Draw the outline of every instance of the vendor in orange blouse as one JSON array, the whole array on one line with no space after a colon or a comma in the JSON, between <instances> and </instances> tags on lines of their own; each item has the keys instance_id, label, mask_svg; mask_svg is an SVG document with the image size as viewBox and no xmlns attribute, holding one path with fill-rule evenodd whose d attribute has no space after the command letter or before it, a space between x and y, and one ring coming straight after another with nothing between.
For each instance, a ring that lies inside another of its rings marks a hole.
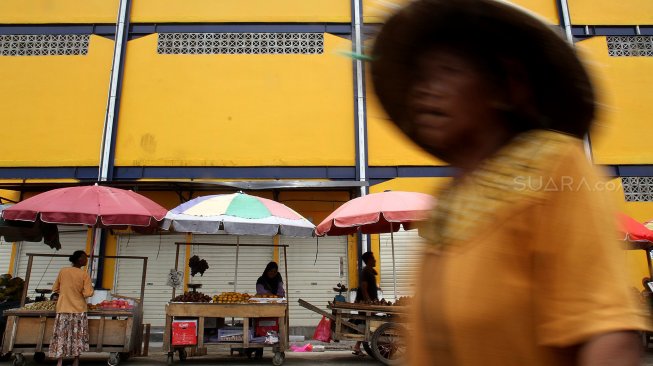
<instances>
[{"instance_id":1,"label":"vendor in orange blouse","mask_svg":"<svg viewBox=\"0 0 653 366\"><path fill-rule=\"evenodd\" d=\"M86 298L93 296L93 290L90 277L86 271L81 268L87 265L88 259L86 253L82 251L76 251L68 258L73 266L61 269L53 286L53 292L58 294L56 313L52 339L49 348L49 356L58 360L57 365L61 366L64 358L74 357L74 366L79 365L79 357L82 352L89 351L89 340Z\"/></svg>"}]
</instances>

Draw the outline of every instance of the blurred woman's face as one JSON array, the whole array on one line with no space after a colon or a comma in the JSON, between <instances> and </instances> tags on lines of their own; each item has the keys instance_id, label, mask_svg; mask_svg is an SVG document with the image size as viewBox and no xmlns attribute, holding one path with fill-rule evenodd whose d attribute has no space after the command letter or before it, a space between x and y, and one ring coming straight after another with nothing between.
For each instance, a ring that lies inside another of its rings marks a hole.
<instances>
[{"instance_id":1,"label":"blurred woman's face","mask_svg":"<svg viewBox=\"0 0 653 366\"><path fill-rule=\"evenodd\" d=\"M409 96L409 110L413 125L412 138L429 153L454 165L464 165L464 159L474 148L476 142L482 140L487 130L501 128L502 124L496 106L497 95L492 84L473 62L457 53L442 49L436 49L423 54L418 61L416 81Z\"/></svg>"},{"instance_id":2,"label":"blurred woman's face","mask_svg":"<svg viewBox=\"0 0 653 366\"><path fill-rule=\"evenodd\" d=\"M266 273L267 277L271 279L275 277L278 273L278 269L273 269L275 268L268 270Z\"/></svg>"}]
</instances>

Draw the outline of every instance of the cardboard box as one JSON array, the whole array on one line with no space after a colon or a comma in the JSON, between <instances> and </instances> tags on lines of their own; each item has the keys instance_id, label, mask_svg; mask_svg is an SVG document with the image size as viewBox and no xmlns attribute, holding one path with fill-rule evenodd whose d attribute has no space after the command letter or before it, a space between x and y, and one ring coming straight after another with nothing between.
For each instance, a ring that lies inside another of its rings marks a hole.
<instances>
[{"instance_id":1,"label":"cardboard box","mask_svg":"<svg viewBox=\"0 0 653 366\"><path fill-rule=\"evenodd\" d=\"M172 346L191 345L197 345L197 320L180 320L178 321L173 321L172 326Z\"/></svg>"}]
</instances>

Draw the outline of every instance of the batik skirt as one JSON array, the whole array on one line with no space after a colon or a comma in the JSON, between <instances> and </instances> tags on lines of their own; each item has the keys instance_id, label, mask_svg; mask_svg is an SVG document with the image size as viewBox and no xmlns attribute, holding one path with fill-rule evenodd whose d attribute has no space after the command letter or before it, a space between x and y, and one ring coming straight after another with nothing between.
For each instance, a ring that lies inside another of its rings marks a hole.
<instances>
[{"instance_id":1,"label":"batik skirt","mask_svg":"<svg viewBox=\"0 0 653 366\"><path fill-rule=\"evenodd\" d=\"M56 358L79 357L81 353L89 351L88 317L86 313L57 313L54 325L53 334L49 347L49 357Z\"/></svg>"}]
</instances>

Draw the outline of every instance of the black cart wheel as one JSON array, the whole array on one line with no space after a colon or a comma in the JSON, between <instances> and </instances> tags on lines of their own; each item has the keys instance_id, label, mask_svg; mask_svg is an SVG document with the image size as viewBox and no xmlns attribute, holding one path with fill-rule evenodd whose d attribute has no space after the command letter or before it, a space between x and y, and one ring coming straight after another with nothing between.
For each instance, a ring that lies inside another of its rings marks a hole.
<instances>
[{"instance_id":1,"label":"black cart wheel","mask_svg":"<svg viewBox=\"0 0 653 366\"><path fill-rule=\"evenodd\" d=\"M369 343L370 342L362 342L362 344L363 348L368 355L376 359L376 357Z\"/></svg>"},{"instance_id":2,"label":"black cart wheel","mask_svg":"<svg viewBox=\"0 0 653 366\"><path fill-rule=\"evenodd\" d=\"M187 353L185 348L180 348L178 351L178 356L180 361L182 362L186 361L187 357Z\"/></svg>"},{"instance_id":3,"label":"black cart wheel","mask_svg":"<svg viewBox=\"0 0 653 366\"><path fill-rule=\"evenodd\" d=\"M33 357L34 362L38 363L42 363L46 360L46 356L44 352L36 352Z\"/></svg>"},{"instance_id":4,"label":"black cart wheel","mask_svg":"<svg viewBox=\"0 0 653 366\"><path fill-rule=\"evenodd\" d=\"M283 352L275 352L274 356L273 357L272 362L274 366L281 366L283 363L285 359L285 353Z\"/></svg>"},{"instance_id":5,"label":"black cart wheel","mask_svg":"<svg viewBox=\"0 0 653 366\"><path fill-rule=\"evenodd\" d=\"M13 366L24 366L25 364L25 360L24 356L20 353L18 353L14 355L12 363Z\"/></svg>"},{"instance_id":6,"label":"black cart wheel","mask_svg":"<svg viewBox=\"0 0 653 366\"><path fill-rule=\"evenodd\" d=\"M373 333L371 343L371 348L375 358L379 361L386 365L396 365L403 364L406 354L406 344L403 335L406 333L404 327L395 323L384 323Z\"/></svg>"}]
</instances>

